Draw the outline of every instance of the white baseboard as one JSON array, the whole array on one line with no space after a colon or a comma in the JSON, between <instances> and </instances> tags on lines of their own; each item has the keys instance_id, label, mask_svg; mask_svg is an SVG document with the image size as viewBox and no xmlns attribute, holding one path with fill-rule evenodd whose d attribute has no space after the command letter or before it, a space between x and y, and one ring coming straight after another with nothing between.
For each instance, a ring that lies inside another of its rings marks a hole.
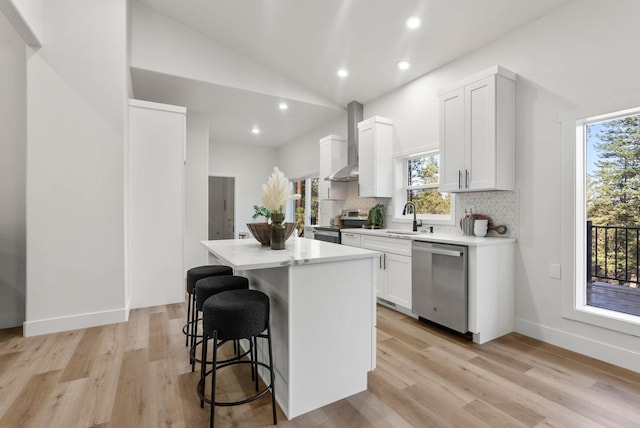
<instances>
[{"instance_id":1,"label":"white baseboard","mask_svg":"<svg viewBox=\"0 0 640 428\"><path fill-rule=\"evenodd\" d=\"M515 330L519 333L551 344L566 349L618 366L640 373L640 353L631 350L618 347L592 339L545 326L522 319L516 318L515 323Z\"/></svg>"},{"instance_id":2,"label":"white baseboard","mask_svg":"<svg viewBox=\"0 0 640 428\"><path fill-rule=\"evenodd\" d=\"M128 321L129 315L129 308L123 308L114 310L75 315L64 317L54 318L32 321L27 321L23 323L23 335L27 337L60 332L97 326L124 322Z\"/></svg>"}]
</instances>

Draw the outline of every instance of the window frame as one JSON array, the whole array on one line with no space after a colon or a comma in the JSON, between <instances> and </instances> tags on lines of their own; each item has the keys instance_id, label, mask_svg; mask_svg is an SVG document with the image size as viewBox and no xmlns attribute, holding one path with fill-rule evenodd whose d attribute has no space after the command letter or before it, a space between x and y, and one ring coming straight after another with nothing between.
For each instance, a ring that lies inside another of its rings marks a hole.
<instances>
[{"instance_id":1,"label":"window frame","mask_svg":"<svg viewBox=\"0 0 640 428\"><path fill-rule=\"evenodd\" d=\"M611 310L586 305L586 220L586 135L585 126L591 123L608 120L640 113L640 93L626 97L596 104L560 114L559 119L561 125L562 137L561 155L562 165L567 165L570 170L567 174L568 179L562 184L561 190L562 200L571 201L561 207L562 241L567 243L561 257L561 264L571 267L567 270L573 274L561 278L561 316L567 319L581 322L627 334L637 335L640 317Z\"/></svg>"},{"instance_id":2,"label":"window frame","mask_svg":"<svg viewBox=\"0 0 640 428\"><path fill-rule=\"evenodd\" d=\"M407 194L409 190L422 189L435 189L439 191L439 183L434 185L433 184L414 186L408 186L408 161L414 159L436 154L440 155L439 148L421 148L394 155L394 182L393 205L393 222L402 223L411 223L413 220L413 214L402 215L403 209L407 201ZM450 215L434 214L417 214L416 218L424 223L439 225L455 225L455 194L450 192L451 210Z\"/></svg>"}]
</instances>

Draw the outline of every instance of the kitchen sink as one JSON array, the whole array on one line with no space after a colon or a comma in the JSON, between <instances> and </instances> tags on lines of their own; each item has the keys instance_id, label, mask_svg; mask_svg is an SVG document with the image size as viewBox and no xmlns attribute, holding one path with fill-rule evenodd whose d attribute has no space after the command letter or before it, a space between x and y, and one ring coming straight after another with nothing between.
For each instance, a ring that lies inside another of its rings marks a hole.
<instances>
[{"instance_id":1,"label":"kitchen sink","mask_svg":"<svg viewBox=\"0 0 640 428\"><path fill-rule=\"evenodd\" d=\"M415 235L423 233L423 232L418 231L400 230L388 229L387 228L386 233L391 234L410 235Z\"/></svg>"}]
</instances>

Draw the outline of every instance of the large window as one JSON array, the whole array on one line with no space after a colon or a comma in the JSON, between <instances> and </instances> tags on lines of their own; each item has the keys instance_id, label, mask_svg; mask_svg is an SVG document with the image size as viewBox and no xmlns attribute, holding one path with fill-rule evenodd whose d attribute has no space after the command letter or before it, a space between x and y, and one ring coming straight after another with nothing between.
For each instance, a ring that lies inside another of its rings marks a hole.
<instances>
[{"instance_id":1,"label":"large window","mask_svg":"<svg viewBox=\"0 0 640 428\"><path fill-rule=\"evenodd\" d=\"M599 118L587 119L584 124L586 153L585 177L586 189L587 238L586 246L587 280L586 304L629 314L640 315L640 252L640 135L640 114L631 114L603 120Z\"/></svg>"},{"instance_id":2,"label":"large window","mask_svg":"<svg viewBox=\"0 0 640 428\"><path fill-rule=\"evenodd\" d=\"M426 152L416 153L396 158L396 178L403 184L397 187L394 209L395 219L399 220L412 219L413 214L401 215L406 202L413 202L416 207L418 218L430 223L453 223L453 199L451 194L439 192L439 154L436 150Z\"/></svg>"},{"instance_id":3,"label":"large window","mask_svg":"<svg viewBox=\"0 0 640 428\"><path fill-rule=\"evenodd\" d=\"M631 334L636 334L640 319L636 311L628 310L631 301L637 297L638 265L638 226L640 176L638 172L640 156L640 107L640 97L630 97L581 108L561 114L563 142L561 153L562 165L566 166L568 186L562 186L562 199L572 203L562 204L561 209L563 247L562 264L571 267L572 275L562 275L562 315L567 318Z\"/></svg>"}]
</instances>

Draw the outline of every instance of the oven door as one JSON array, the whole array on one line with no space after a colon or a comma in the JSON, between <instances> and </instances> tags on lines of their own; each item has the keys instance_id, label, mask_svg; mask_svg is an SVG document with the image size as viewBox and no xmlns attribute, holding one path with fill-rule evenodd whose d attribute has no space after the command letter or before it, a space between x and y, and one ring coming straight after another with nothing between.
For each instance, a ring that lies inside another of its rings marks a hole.
<instances>
[{"instance_id":1,"label":"oven door","mask_svg":"<svg viewBox=\"0 0 640 428\"><path fill-rule=\"evenodd\" d=\"M340 244L340 230L332 230L321 228L316 227L314 231L314 239L322 241Z\"/></svg>"}]
</instances>

